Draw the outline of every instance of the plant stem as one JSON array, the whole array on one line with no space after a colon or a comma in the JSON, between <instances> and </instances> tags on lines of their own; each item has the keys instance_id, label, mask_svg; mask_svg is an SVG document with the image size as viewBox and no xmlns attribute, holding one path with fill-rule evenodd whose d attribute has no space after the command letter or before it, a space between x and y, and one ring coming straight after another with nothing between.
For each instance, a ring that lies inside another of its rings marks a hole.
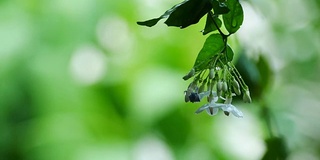
<instances>
[{"instance_id":1,"label":"plant stem","mask_svg":"<svg viewBox=\"0 0 320 160\"><path fill-rule=\"evenodd\" d=\"M217 24L214 18L215 16L211 10L210 13L210 17L211 17L214 24L217 29L222 37L224 38L222 39L226 39L228 36L223 33Z\"/></svg>"}]
</instances>

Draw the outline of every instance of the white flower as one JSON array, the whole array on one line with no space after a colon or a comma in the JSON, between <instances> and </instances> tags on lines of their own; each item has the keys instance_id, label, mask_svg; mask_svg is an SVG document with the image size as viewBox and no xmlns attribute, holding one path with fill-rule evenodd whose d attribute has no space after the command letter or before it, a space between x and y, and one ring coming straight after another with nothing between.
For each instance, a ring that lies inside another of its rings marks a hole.
<instances>
[{"instance_id":1,"label":"white flower","mask_svg":"<svg viewBox=\"0 0 320 160\"><path fill-rule=\"evenodd\" d=\"M218 99L218 98L216 95L214 98L213 97L209 103L202 106L194 113L199 113L203 111L204 110L206 110L208 114L212 116L217 114L219 108L223 110L224 112L231 113L235 116L239 118L241 118L243 117L243 113L237 109L234 105L231 104L232 100L232 98L231 96L227 97L224 103L216 103Z\"/></svg>"},{"instance_id":2,"label":"white flower","mask_svg":"<svg viewBox=\"0 0 320 160\"><path fill-rule=\"evenodd\" d=\"M231 113L235 116L239 118L242 118L243 117L243 113L235 107L235 106L231 104L232 101L232 97L230 96L231 97L227 97L225 101L223 106L221 108L223 111Z\"/></svg>"},{"instance_id":3,"label":"white flower","mask_svg":"<svg viewBox=\"0 0 320 160\"><path fill-rule=\"evenodd\" d=\"M198 94L199 96L200 101L202 98L206 97L210 98L208 97L212 96L210 97L217 98L216 101L218 100L218 99L216 92L212 91L210 96L210 92L211 91L204 91L206 92L202 92Z\"/></svg>"},{"instance_id":4,"label":"white flower","mask_svg":"<svg viewBox=\"0 0 320 160\"><path fill-rule=\"evenodd\" d=\"M208 114L214 116L212 115L216 115L218 111L218 107L219 107L225 104L222 104L216 103L218 99L218 97L216 93L217 92L212 92L212 94L209 93L211 92L206 92L204 96L208 96L208 101L210 102L200 107L196 112L197 113L199 113L203 111L204 110L206 110Z\"/></svg>"}]
</instances>

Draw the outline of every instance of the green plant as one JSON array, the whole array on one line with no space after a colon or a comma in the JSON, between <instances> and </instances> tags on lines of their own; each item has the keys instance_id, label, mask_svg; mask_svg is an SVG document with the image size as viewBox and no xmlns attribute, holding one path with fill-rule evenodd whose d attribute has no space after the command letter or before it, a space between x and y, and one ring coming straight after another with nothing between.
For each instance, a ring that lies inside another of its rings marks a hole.
<instances>
[{"instance_id":1,"label":"green plant","mask_svg":"<svg viewBox=\"0 0 320 160\"><path fill-rule=\"evenodd\" d=\"M242 77L232 62L234 55L232 48L228 44L228 37L237 32L243 21L243 10L239 0L186 0L170 8L162 15L160 17L141 22L136 22L140 25L151 27L157 24L159 20L167 18L164 23L170 26L180 27L182 29L194 24L198 23L201 18L206 15L206 23L202 33L204 35L212 33L206 40L195 61L193 67L188 74L183 77L184 81L193 77L193 81L189 85L185 93L185 102L198 102L206 96L208 103L200 107L195 113L199 113L206 110L209 115L216 115L220 107L226 115L232 114L237 117L243 117L243 113L231 104L233 95L234 96L243 94L243 101L251 103L251 99L249 89ZM220 99L224 100L224 103L216 103ZM228 33L224 33L221 28L224 27Z\"/></svg>"}]
</instances>

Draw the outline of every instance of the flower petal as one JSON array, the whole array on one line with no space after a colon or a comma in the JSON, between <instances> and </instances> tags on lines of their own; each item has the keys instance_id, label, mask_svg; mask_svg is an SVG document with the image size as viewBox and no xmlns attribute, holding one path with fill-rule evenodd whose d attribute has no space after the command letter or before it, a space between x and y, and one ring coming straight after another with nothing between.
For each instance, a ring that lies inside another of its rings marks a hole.
<instances>
[{"instance_id":1,"label":"flower petal","mask_svg":"<svg viewBox=\"0 0 320 160\"><path fill-rule=\"evenodd\" d=\"M209 115L213 116L217 114L219 109L219 108L208 107L206 110Z\"/></svg>"},{"instance_id":2,"label":"flower petal","mask_svg":"<svg viewBox=\"0 0 320 160\"><path fill-rule=\"evenodd\" d=\"M239 118L243 118L243 113L234 106L231 104L227 104L224 106L220 108L224 111L231 112L234 116Z\"/></svg>"},{"instance_id":3,"label":"flower petal","mask_svg":"<svg viewBox=\"0 0 320 160\"><path fill-rule=\"evenodd\" d=\"M198 94L200 99L201 101L201 99L210 95L210 91L204 91L206 92L202 92Z\"/></svg>"},{"instance_id":4,"label":"flower petal","mask_svg":"<svg viewBox=\"0 0 320 160\"><path fill-rule=\"evenodd\" d=\"M200 99L200 100L205 97L209 97L210 95L210 91L204 91L206 92L202 92L198 94ZM215 91L211 91L212 94L214 98L215 103L218 99L217 94Z\"/></svg>"},{"instance_id":5,"label":"flower petal","mask_svg":"<svg viewBox=\"0 0 320 160\"><path fill-rule=\"evenodd\" d=\"M232 110L228 104L223 104L220 108L224 111L229 112L233 111Z\"/></svg>"},{"instance_id":6,"label":"flower petal","mask_svg":"<svg viewBox=\"0 0 320 160\"><path fill-rule=\"evenodd\" d=\"M202 111L206 109L211 105L209 104L204 104L204 105L197 109L195 113L197 113L197 114L202 112Z\"/></svg>"},{"instance_id":7,"label":"flower petal","mask_svg":"<svg viewBox=\"0 0 320 160\"><path fill-rule=\"evenodd\" d=\"M219 103L210 103L211 107L216 108L222 108L226 106L225 104Z\"/></svg>"},{"instance_id":8,"label":"flower petal","mask_svg":"<svg viewBox=\"0 0 320 160\"><path fill-rule=\"evenodd\" d=\"M243 113L235 107L233 105L233 108L231 112L233 115L239 118L243 118Z\"/></svg>"}]
</instances>

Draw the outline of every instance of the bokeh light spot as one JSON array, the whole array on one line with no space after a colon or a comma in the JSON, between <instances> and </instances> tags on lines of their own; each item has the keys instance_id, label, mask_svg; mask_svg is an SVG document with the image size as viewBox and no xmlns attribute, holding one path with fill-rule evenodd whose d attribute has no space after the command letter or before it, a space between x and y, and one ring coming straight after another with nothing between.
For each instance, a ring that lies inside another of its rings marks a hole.
<instances>
[{"instance_id":1,"label":"bokeh light spot","mask_svg":"<svg viewBox=\"0 0 320 160\"><path fill-rule=\"evenodd\" d=\"M102 52L95 48L91 46L83 46L78 49L72 56L70 64L71 73L75 79L76 80L84 84L92 84L98 82L102 78L106 71L106 57Z\"/></svg>"}]
</instances>

